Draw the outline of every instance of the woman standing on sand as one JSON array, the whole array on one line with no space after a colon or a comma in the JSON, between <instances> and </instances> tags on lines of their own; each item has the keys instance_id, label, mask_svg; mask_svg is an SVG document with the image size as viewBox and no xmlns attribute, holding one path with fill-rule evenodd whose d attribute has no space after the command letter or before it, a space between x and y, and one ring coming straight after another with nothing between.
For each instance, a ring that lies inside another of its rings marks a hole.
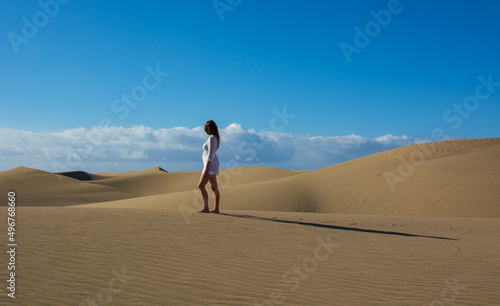
<instances>
[{"instance_id":1,"label":"woman standing on sand","mask_svg":"<svg viewBox=\"0 0 500 306\"><path fill-rule=\"evenodd\" d=\"M218 128L215 122L210 120L205 123L204 131L209 135L209 137L203 146L203 151L202 158L204 166L198 186L201 192L204 204L203 210L196 211L200 213L219 213L219 209L220 195L217 183L217 179L216 176L219 175L219 161L216 152L219 147L220 139ZM209 181L213 192L215 205L213 210L209 210L208 205L208 194L205 188L206 185Z\"/></svg>"}]
</instances>

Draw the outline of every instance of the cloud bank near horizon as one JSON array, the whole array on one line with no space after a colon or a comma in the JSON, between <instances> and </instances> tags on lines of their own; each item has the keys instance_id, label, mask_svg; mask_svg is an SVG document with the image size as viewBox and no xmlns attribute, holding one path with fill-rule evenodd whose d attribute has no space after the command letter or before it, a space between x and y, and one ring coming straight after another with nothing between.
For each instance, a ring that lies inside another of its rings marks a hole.
<instances>
[{"instance_id":1,"label":"cloud bank near horizon","mask_svg":"<svg viewBox=\"0 0 500 306\"><path fill-rule=\"evenodd\" d=\"M156 129L141 125L128 128L118 127L99 127L70 129L58 132L37 132L0 128L0 171L22 166L53 172L81 170L93 173L104 172L120 172L142 170L159 166L170 172L185 171L201 171L202 165L201 157L203 144L207 137L201 126L195 128L177 127L166 129ZM390 134L374 138L368 138L357 135L331 136L312 136L308 134L297 134L268 131L258 131L243 128L240 124L234 123L220 130L221 144L218 153L222 168L230 168L259 165L291 170L313 170L383 151L403 146L430 141L430 137L417 139L405 135L397 136Z\"/></svg>"}]
</instances>

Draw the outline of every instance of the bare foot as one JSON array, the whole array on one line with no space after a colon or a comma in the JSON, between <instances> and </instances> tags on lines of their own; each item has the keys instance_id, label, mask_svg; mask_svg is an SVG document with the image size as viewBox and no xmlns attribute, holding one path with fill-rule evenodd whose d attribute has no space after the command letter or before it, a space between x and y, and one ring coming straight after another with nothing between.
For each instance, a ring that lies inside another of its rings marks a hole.
<instances>
[{"instance_id":1,"label":"bare foot","mask_svg":"<svg viewBox=\"0 0 500 306\"><path fill-rule=\"evenodd\" d=\"M207 213L211 212L207 209L204 209L196 211L198 213Z\"/></svg>"},{"instance_id":2,"label":"bare foot","mask_svg":"<svg viewBox=\"0 0 500 306\"><path fill-rule=\"evenodd\" d=\"M218 214L219 213L219 209L214 209L209 211L211 212L209 213L217 213Z\"/></svg>"}]
</instances>

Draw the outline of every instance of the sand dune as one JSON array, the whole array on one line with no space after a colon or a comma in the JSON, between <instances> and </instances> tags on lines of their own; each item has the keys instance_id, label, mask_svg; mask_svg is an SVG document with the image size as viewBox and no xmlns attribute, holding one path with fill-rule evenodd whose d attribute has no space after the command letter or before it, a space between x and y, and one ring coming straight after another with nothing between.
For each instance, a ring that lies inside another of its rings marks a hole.
<instances>
[{"instance_id":1,"label":"sand dune","mask_svg":"<svg viewBox=\"0 0 500 306\"><path fill-rule=\"evenodd\" d=\"M17 303L29 305L283 305L496 305L500 297L500 200L500 138L440 142L399 148L313 171L289 171L264 167L249 167L221 170L219 178L222 214L196 214L193 210L201 208L201 198L196 188L200 172L168 172L158 167L142 171L119 173L53 173L22 167L0 172L0 184L2 192L15 191L17 207L16 221L18 277ZM7 267L8 256L0 256L0 266ZM11 302L5 289L0 304ZM7 220L7 209L1 209L0 218ZM3 230L1 240L7 242L7 231Z\"/></svg>"},{"instance_id":2,"label":"sand dune","mask_svg":"<svg viewBox=\"0 0 500 306\"><path fill-rule=\"evenodd\" d=\"M315 171L314 175L305 174L304 178L313 182L317 202L322 204L322 211L346 213L455 217L500 217L500 138L449 141L409 146L373 155Z\"/></svg>"},{"instance_id":3,"label":"sand dune","mask_svg":"<svg viewBox=\"0 0 500 306\"><path fill-rule=\"evenodd\" d=\"M310 172L298 172L259 167L251 167L222 171L218 181L223 187L222 207L229 209L280 211L341 213L350 214L412 216L469 217L500 217L500 138L461 140L422 144L395 149ZM123 201L101 203L90 206L165 209L177 208L181 204L196 207L201 199L194 187L197 182L199 173L168 173L163 181L156 176L143 176L143 180L127 178L122 180L110 181L110 186L117 187L121 186L134 193L155 196L128 199ZM98 184L107 184L104 180Z\"/></svg>"},{"instance_id":4,"label":"sand dune","mask_svg":"<svg viewBox=\"0 0 500 306\"><path fill-rule=\"evenodd\" d=\"M144 172L143 171L114 175L107 174L107 177L100 179L94 183L121 189L144 195L166 194L192 190L196 187L200 176L200 172L184 172L168 173L161 171L149 170ZM222 180L220 177L221 184L226 184L225 177L230 177L230 185L237 185L258 182L269 181L298 174L293 171L289 171L264 167L248 167L232 169L226 171L222 170L221 173ZM244 175L229 175L229 173L239 173L244 171Z\"/></svg>"},{"instance_id":5,"label":"sand dune","mask_svg":"<svg viewBox=\"0 0 500 306\"><path fill-rule=\"evenodd\" d=\"M61 175L24 167L22 166L11 170L0 172L0 185L3 190L11 190L16 192L23 206L62 206L83 204L122 199L127 199L140 196L131 192L121 189L100 185L91 184L89 181L82 181Z\"/></svg>"}]
</instances>

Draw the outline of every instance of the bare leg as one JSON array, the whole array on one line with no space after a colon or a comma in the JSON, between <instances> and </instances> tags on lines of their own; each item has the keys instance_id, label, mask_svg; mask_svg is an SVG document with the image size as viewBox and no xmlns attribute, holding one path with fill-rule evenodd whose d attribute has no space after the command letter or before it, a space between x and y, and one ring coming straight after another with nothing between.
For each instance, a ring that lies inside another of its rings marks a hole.
<instances>
[{"instance_id":1,"label":"bare leg","mask_svg":"<svg viewBox=\"0 0 500 306\"><path fill-rule=\"evenodd\" d=\"M211 189L212 189L214 196L214 209L209 211L212 213L219 213L220 194L218 187L218 185L216 175L211 175L210 178Z\"/></svg>"},{"instance_id":2,"label":"bare leg","mask_svg":"<svg viewBox=\"0 0 500 306\"><path fill-rule=\"evenodd\" d=\"M208 200L208 194L205 188L205 186L210 179L210 176L208 175L204 175L202 174L200 178L200 180L198 184L198 189L200 190L203 200L204 206L202 210L199 210L196 212L201 213L209 213Z\"/></svg>"}]
</instances>

